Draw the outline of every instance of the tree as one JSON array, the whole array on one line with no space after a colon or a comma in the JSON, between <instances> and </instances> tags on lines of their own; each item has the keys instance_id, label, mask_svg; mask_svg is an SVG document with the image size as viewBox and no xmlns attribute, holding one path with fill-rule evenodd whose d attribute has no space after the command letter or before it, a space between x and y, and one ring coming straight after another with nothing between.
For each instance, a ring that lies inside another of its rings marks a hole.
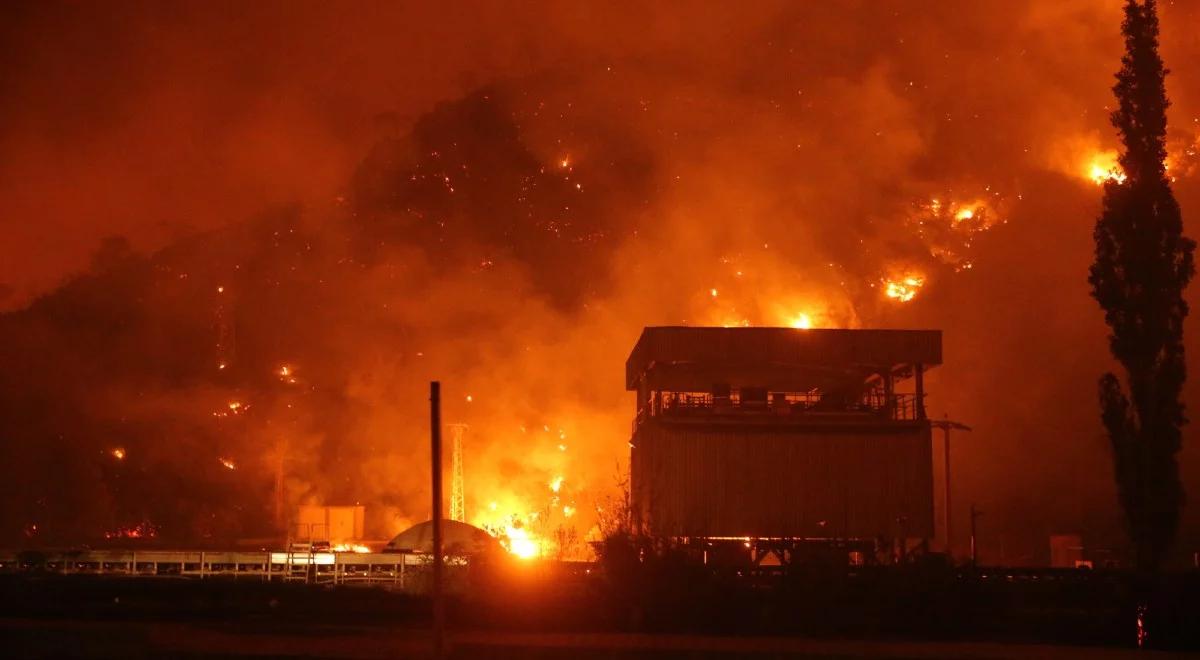
<instances>
[{"instance_id":1,"label":"tree","mask_svg":"<svg viewBox=\"0 0 1200 660\"><path fill-rule=\"evenodd\" d=\"M1159 566L1177 531L1184 495L1176 457L1181 445L1181 426L1187 422L1180 396L1186 375L1181 329L1189 308L1181 295L1194 273L1193 256L1195 242L1183 235L1181 213L1171 189L1164 164L1167 101L1164 83L1166 71L1158 54L1158 22L1154 0L1127 0L1122 28L1126 49L1114 89L1119 107L1110 115L1124 146L1119 162L1127 178L1105 182L1103 208L1094 230L1096 260L1089 271L1092 294L1105 313L1111 353L1124 369L1124 383L1110 371L1099 379L1101 419L1111 443L1118 491L1140 569L1153 570Z\"/></svg>"}]
</instances>

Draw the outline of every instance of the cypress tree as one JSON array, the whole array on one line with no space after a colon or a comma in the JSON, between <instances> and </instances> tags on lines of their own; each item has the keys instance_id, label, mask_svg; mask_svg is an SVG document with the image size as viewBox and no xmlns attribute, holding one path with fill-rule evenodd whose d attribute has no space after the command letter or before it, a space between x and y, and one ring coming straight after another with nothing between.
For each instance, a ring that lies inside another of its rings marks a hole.
<instances>
[{"instance_id":1,"label":"cypress tree","mask_svg":"<svg viewBox=\"0 0 1200 660\"><path fill-rule=\"evenodd\" d=\"M1125 374L1123 380L1110 371L1099 379L1101 419L1111 444L1118 492L1140 570L1158 569L1177 531L1184 497L1177 460L1185 414L1180 394L1186 377L1182 331L1188 307L1182 295L1194 272L1193 257L1195 242L1183 235L1180 209L1173 195L1164 164L1167 102L1164 79L1167 72L1158 53L1158 22L1154 0L1126 0L1122 29L1126 48L1113 90L1119 105L1110 116L1124 147L1119 162L1126 176L1123 182L1110 179L1104 185L1103 209L1094 229L1095 259L1088 278L1109 327L1109 349Z\"/></svg>"}]
</instances>

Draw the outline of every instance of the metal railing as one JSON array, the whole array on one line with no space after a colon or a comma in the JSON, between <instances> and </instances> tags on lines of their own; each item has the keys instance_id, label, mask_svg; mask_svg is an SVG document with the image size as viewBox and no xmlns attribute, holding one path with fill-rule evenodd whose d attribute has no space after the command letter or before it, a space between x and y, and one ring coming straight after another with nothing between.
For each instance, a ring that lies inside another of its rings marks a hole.
<instances>
[{"instance_id":1,"label":"metal railing","mask_svg":"<svg viewBox=\"0 0 1200 660\"><path fill-rule=\"evenodd\" d=\"M646 405L640 408L634 422L634 429L649 417L668 417L682 418L720 416L758 416L797 421L807 416L870 418L897 421L909 421L917 419L916 394L894 393L889 396L880 391L868 390L860 399L848 401L817 392L771 393L767 399L746 399L735 392L726 397L715 396L709 393L665 392L653 397Z\"/></svg>"},{"instance_id":2,"label":"metal railing","mask_svg":"<svg viewBox=\"0 0 1200 660\"><path fill-rule=\"evenodd\" d=\"M404 553L282 552L142 551L121 550L91 550L87 551L0 551L0 573L53 573L65 575L104 575L134 577L181 577L201 579L231 579L345 585L359 584L409 591L413 588L412 579L427 571L428 563L423 556Z\"/></svg>"}]
</instances>

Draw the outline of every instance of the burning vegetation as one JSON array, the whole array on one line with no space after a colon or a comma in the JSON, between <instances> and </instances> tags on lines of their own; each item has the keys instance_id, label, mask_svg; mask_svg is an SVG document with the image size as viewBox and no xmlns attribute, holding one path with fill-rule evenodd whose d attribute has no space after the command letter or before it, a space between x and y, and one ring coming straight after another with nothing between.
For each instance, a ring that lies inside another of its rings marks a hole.
<instances>
[{"instance_id":1,"label":"burning vegetation","mask_svg":"<svg viewBox=\"0 0 1200 660\"><path fill-rule=\"evenodd\" d=\"M944 325L952 351L997 354L968 364L973 373L1003 372L1017 362L998 333L1029 321L1018 338L1073 346L1090 316L1071 316L1043 283L1073 278L1070 253L1027 254L1031 246L1062 246L1076 229L1049 203L1097 204L1096 184L1123 181L1112 146L1100 140L1110 65L1121 44L1096 37L1116 13L1093 3L1029 3L956 7L963 24L933 27L925 7L849 14L801 4L764 12L719 11L681 40L677 12L648 6L646 35L630 41L626 21L608 14L584 31L557 8L529 16L539 49L493 43L492 25L462 26L498 50L414 58L398 56L395 33L364 22L353 55L312 32L335 21L321 9L282 32L274 16L249 18L273 53L309 53L302 67L234 49L209 81L193 62L213 60L182 47L157 59L131 34L192 34L173 23L128 31L123 12L95 17L108 30L72 26L71 34L114 55L93 65L110 74L149 64L162 74L136 84L88 68L86 80L106 79L119 103L76 126L77 98L53 118L41 73L22 83L38 113L12 125L90 127L133 114L142 130L112 125L92 144L61 136L3 144L8 161L33 168L4 194L11 218L68 218L23 243L25 251L71 234L82 257L39 275L13 271L1 329L0 432L13 451L3 467L0 538L36 543L85 542L146 524L163 543L213 542L285 533L288 513L296 504L362 502L372 538L385 538L428 516L423 384L437 378L447 385L445 419L471 425L465 440L465 520L493 532L518 556L579 556L598 535L628 454L628 402L619 385L624 350L645 325L783 326L798 329ZM1182 188L1196 180L1196 109L1179 103L1181 133L1168 142L1168 170ZM951 391L942 402L966 419L1003 413ZM1045 294L1041 309L1012 315L1012 285ZM152 81L185 80L222 98L194 99ZM1044 396L1061 400L1058 368L1046 366ZM319 101L300 93L315 81L336 88ZM404 29L437 23L383 12ZM33 42L24 45L49 61L60 56ZM228 21L213 21L204 34L226 34ZM1006 486L1013 471L996 469L993 482ZM1040 102L1013 104L1013 89ZM730 48L746 54L744 64L729 62ZM1057 472L1027 477L1056 484Z\"/></svg>"}]
</instances>

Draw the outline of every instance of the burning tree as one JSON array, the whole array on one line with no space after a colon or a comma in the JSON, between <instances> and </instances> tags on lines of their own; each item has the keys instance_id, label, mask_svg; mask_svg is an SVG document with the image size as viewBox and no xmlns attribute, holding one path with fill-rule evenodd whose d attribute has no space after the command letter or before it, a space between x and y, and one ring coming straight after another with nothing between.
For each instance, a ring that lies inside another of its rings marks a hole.
<instances>
[{"instance_id":1,"label":"burning tree","mask_svg":"<svg viewBox=\"0 0 1200 660\"><path fill-rule=\"evenodd\" d=\"M1186 421L1180 395L1186 375L1181 327L1189 309L1181 294L1193 275L1193 241L1182 235L1181 214L1164 169L1167 100L1163 81L1166 71L1157 51L1158 23L1154 0L1127 0L1122 30L1127 48L1113 89L1120 105L1110 117L1124 144L1119 164L1126 177L1104 182L1103 211L1094 228L1096 259L1090 270L1091 293L1103 309L1110 329L1110 351L1125 370L1124 383L1110 371L1099 379L1101 417L1111 443L1119 495L1136 550L1137 567L1151 570L1160 564L1176 532L1184 496L1176 457L1181 445L1181 427Z\"/></svg>"}]
</instances>

